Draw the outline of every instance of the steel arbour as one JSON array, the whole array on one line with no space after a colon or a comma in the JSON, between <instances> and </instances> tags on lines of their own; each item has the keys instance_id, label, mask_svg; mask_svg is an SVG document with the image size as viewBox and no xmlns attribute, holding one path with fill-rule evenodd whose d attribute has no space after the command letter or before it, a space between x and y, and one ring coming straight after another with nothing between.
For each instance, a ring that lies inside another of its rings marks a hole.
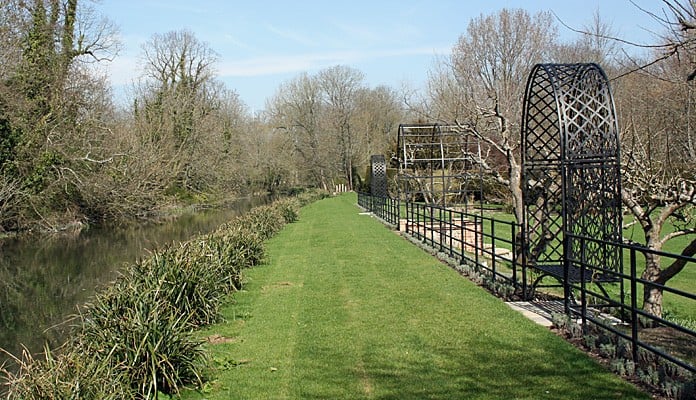
<instances>
[{"instance_id":1,"label":"steel arbour","mask_svg":"<svg viewBox=\"0 0 696 400\"><path fill-rule=\"evenodd\" d=\"M524 98L521 133L522 141L522 185L524 209L522 225L523 243L523 263L537 272L539 276L532 286L539 284L544 276L551 276L559 280L564 289L567 308L571 299L570 283L581 282L585 285L591 283L622 282L618 275L623 269L620 251L601 242L578 242L570 235L594 237L607 242L621 241L622 214L621 210L619 140L614 102L606 75L597 64L537 64L530 73ZM582 259L584 263L573 263L570 259Z\"/></svg>"}]
</instances>

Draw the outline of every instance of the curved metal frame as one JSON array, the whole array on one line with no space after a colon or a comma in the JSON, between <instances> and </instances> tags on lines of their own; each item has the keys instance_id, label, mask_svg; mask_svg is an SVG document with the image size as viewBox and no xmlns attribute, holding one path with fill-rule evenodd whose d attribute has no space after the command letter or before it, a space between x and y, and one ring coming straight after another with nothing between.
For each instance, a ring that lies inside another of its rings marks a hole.
<instances>
[{"instance_id":1,"label":"curved metal frame","mask_svg":"<svg viewBox=\"0 0 696 400\"><path fill-rule=\"evenodd\" d=\"M616 242L621 240L621 196L618 128L613 98L606 75L597 64L537 64L532 70L528 79L523 108L522 131L522 186L525 210L522 224L525 247L523 253L525 264L560 279L566 289L571 282L599 282L617 280L612 273L622 271L622 256L615 246L600 245L580 246L568 238L569 234ZM579 268L568 260L583 260Z\"/></svg>"}]
</instances>

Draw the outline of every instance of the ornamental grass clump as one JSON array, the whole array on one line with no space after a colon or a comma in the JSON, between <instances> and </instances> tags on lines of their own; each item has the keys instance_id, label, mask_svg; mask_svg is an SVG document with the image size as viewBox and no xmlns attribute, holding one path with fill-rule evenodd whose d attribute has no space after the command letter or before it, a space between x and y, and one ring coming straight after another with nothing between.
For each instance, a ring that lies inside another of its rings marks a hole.
<instances>
[{"instance_id":1,"label":"ornamental grass clump","mask_svg":"<svg viewBox=\"0 0 696 400\"><path fill-rule=\"evenodd\" d=\"M201 380L200 376L205 363L201 342L194 337L189 315L179 313L170 302L161 298L162 285L148 288L136 285L129 287L130 282L123 282L114 290L108 290L96 296L83 313L81 343L84 354L88 354L124 376L130 387L139 397L150 398L158 393L175 394L183 385L200 384Z\"/></svg>"},{"instance_id":2,"label":"ornamental grass clump","mask_svg":"<svg viewBox=\"0 0 696 400\"><path fill-rule=\"evenodd\" d=\"M301 208L316 201L326 198L330 196L329 192L323 190L319 190L315 189L315 190L304 191L295 196L295 199L299 201Z\"/></svg>"},{"instance_id":3,"label":"ornamental grass clump","mask_svg":"<svg viewBox=\"0 0 696 400\"><path fill-rule=\"evenodd\" d=\"M263 239L253 227L244 225L245 220L240 218L227 225L223 229L211 234L211 244L217 251L222 261L223 268L229 269L228 273L233 274L240 270L258 265L263 262L265 254L265 247ZM239 289L240 281L233 288Z\"/></svg>"},{"instance_id":4,"label":"ornamental grass clump","mask_svg":"<svg viewBox=\"0 0 696 400\"><path fill-rule=\"evenodd\" d=\"M120 283L125 289L139 293L155 289L153 301L163 301L169 304L177 315L184 315L188 316L190 324L196 327L218 322L220 317L220 306L227 293L225 289L225 277L219 273L219 263L205 240L194 240L153 253L151 257L140 261L124 272Z\"/></svg>"},{"instance_id":5,"label":"ornamental grass clump","mask_svg":"<svg viewBox=\"0 0 696 400\"><path fill-rule=\"evenodd\" d=\"M238 218L236 222L240 224L258 235L263 240L269 239L279 232L286 223L280 210L272 205L264 205L256 208Z\"/></svg>"},{"instance_id":6,"label":"ornamental grass clump","mask_svg":"<svg viewBox=\"0 0 696 400\"><path fill-rule=\"evenodd\" d=\"M68 346L62 348L60 354L56 354L46 348L42 358L34 358L26 348L20 358L9 354L15 362L16 370L4 370L4 387L0 391L5 399L12 400L42 399L47 400L79 399L90 400L127 400L136 398L135 394L127 383L126 377L120 371L113 369L110 365L92 357L86 357L78 347Z\"/></svg>"},{"instance_id":7,"label":"ornamental grass clump","mask_svg":"<svg viewBox=\"0 0 696 400\"><path fill-rule=\"evenodd\" d=\"M285 223L292 223L297 221L299 217L300 203L297 199L291 198L279 200L272 205L279 210L283 218Z\"/></svg>"}]
</instances>

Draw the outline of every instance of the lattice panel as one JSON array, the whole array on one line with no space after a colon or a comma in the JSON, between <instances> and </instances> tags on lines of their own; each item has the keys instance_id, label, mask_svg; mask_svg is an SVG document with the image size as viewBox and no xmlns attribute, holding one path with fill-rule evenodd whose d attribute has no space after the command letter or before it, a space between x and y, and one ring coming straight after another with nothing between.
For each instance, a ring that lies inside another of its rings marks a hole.
<instances>
[{"instance_id":1,"label":"lattice panel","mask_svg":"<svg viewBox=\"0 0 696 400\"><path fill-rule=\"evenodd\" d=\"M371 195L379 197L387 197L388 193L387 180L387 169L384 155L371 155Z\"/></svg>"},{"instance_id":2,"label":"lattice panel","mask_svg":"<svg viewBox=\"0 0 696 400\"><path fill-rule=\"evenodd\" d=\"M525 156L530 160L546 160L547 162L560 161L561 137L553 129L558 126L559 119L554 88L551 82L547 80L541 75L535 75L529 83L525 112L527 128L523 131L523 142L526 149Z\"/></svg>"},{"instance_id":3,"label":"lattice panel","mask_svg":"<svg viewBox=\"0 0 696 400\"><path fill-rule=\"evenodd\" d=\"M619 151L618 133L612 96L606 77L597 64L539 64L534 67L528 80L524 106L522 134L523 154L523 193L525 208L523 225L526 242L525 252L528 264L545 265L564 265L563 230L577 235L610 241L621 240L621 217ZM598 268L621 269L621 259L615 247L593 243L580 248L574 243L571 247L572 256Z\"/></svg>"},{"instance_id":4,"label":"lattice panel","mask_svg":"<svg viewBox=\"0 0 696 400\"><path fill-rule=\"evenodd\" d=\"M568 170L569 188L567 199L567 216L569 229L575 234L610 242L620 241L622 220L620 198L615 189L620 186L618 164L609 162L597 162L570 166ZM595 242L585 242L585 248L571 247L572 258L585 261L589 265L605 267L610 270L618 271L620 267L619 250L617 246Z\"/></svg>"},{"instance_id":5,"label":"lattice panel","mask_svg":"<svg viewBox=\"0 0 696 400\"><path fill-rule=\"evenodd\" d=\"M534 239L528 248L530 259L534 259L536 264L557 264L557 260L561 259L563 255L563 250L561 237L563 233L562 206L562 188L560 184L560 178L558 169L551 168L548 165L526 170L529 182L534 182L534 186L529 188L526 192L525 201L525 206L528 211L526 224L528 237Z\"/></svg>"}]
</instances>

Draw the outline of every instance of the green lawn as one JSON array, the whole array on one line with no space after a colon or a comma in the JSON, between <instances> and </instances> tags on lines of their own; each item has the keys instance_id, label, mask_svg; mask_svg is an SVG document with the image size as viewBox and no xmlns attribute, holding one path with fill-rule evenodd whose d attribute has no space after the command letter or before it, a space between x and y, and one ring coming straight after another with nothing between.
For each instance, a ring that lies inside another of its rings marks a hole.
<instances>
[{"instance_id":1,"label":"green lawn","mask_svg":"<svg viewBox=\"0 0 696 400\"><path fill-rule=\"evenodd\" d=\"M224 343L207 345L219 370L204 391L184 393L184 399L571 399L646 399L650 398L604 369L589 358L546 329L531 322L491 295L387 229L371 216L359 215L355 194L315 202L302 210L299 222L289 225L277 236L268 242L268 264L249 271L246 290L235 295L236 303L225 308L227 322L210 328L204 335L230 338Z\"/></svg>"}]
</instances>

